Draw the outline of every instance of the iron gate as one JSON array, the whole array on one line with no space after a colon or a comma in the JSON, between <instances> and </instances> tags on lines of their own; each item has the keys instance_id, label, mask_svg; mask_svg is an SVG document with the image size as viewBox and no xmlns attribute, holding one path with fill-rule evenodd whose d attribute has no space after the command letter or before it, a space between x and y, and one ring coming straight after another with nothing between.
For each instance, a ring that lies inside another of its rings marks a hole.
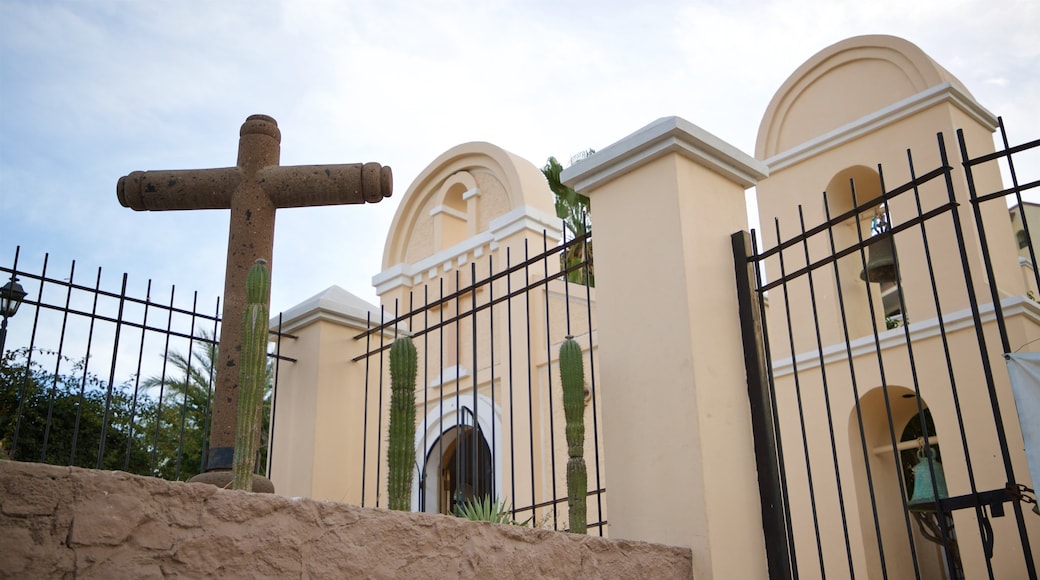
<instances>
[{"instance_id":1,"label":"iron gate","mask_svg":"<svg viewBox=\"0 0 1040 580\"><path fill-rule=\"evenodd\" d=\"M847 190L822 194L822 224L807 226L802 206L798 207L798 223L771 223L777 244L761 251L744 231L733 237L770 577L971 578L1038 578L1031 540L1040 537L1040 524L1023 449L1023 441L1002 356L1017 349L1036 350L1040 336L1040 308L1035 299L1040 280L1032 266L1036 262L1028 220L1023 209L1019 236L1008 235L1008 199L1023 207L1022 193L1040 186L1040 181L1020 183L1014 162L1030 150L1040 151L1040 140L1011 148L1001 121L1002 150L972 159L963 132L957 132L961 159L955 168L949 160L942 133L936 137L940 164L919 175L907 150L908 181L896 187L886 186L883 168L850 176ZM998 173L999 162L1012 187L980 192Z\"/></svg>"}]
</instances>

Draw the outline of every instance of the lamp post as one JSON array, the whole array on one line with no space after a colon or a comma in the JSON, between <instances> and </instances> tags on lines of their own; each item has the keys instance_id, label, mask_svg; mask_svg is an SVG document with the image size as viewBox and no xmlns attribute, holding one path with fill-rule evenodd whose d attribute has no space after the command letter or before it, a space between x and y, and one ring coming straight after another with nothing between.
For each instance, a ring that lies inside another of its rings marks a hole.
<instances>
[{"instance_id":1,"label":"lamp post","mask_svg":"<svg viewBox=\"0 0 1040 580\"><path fill-rule=\"evenodd\" d=\"M0 316L2 316L2 323L0 323L0 362L2 360L7 331L8 318L14 316L27 294L18 282L13 272L10 281L0 288Z\"/></svg>"}]
</instances>

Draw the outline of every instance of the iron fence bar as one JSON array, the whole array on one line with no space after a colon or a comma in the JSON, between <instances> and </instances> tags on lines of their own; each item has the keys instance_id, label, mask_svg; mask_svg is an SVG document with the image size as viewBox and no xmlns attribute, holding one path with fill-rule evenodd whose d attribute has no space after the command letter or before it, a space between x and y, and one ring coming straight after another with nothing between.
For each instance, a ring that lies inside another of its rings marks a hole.
<instances>
[{"instance_id":1,"label":"iron fence bar","mask_svg":"<svg viewBox=\"0 0 1040 580\"><path fill-rule=\"evenodd\" d=\"M150 469L154 473L156 469L158 449L158 440L161 424L162 406L166 383L166 374L169 357L169 346L171 333L167 332L165 335L165 344L163 352L163 361L160 378L160 388L155 415L155 433L153 439L151 463ZM172 329L173 310L167 310L167 330ZM170 302L172 306L175 295L175 286L171 286ZM205 458L205 450L202 457Z\"/></svg>"},{"instance_id":2,"label":"iron fence bar","mask_svg":"<svg viewBox=\"0 0 1040 580\"><path fill-rule=\"evenodd\" d=\"M898 439L895 433L894 418L889 390L889 384L886 375L883 352L880 343L875 305L873 296L869 290L869 281L864 279L863 283L866 288L867 302L875 353L878 365L880 384L883 396L889 439L891 445L894 450L898 444ZM920 580L921 574L911 519L906 503L907 494L901 472L900 456L893 453L894 471L897 475L896 479L898 484L908 545L916 579ZM855 228L857 236L861 265L865 271L867 264L862 229ZM855 183L850 179L850 189L854 209L859 207ZM888 230L889 240L893 239L895 228ZM881 198L886 198L883 190ZM887 215L887 201L885 209Z\"/></svg>"},{"instance_id":3,"label":"iron fence bar","mask_svg":"<svg viewBox=\"0 0 1040 580\"><path fill-rule=\"evenodd\" d=\"M834 433L834 425L830 394L830 386L828 381L824 357L819 315L816 298L816 293L814 280L811 269L807 274L808 287L819 362L819 370L828 430L828 437L831 449L839 511L841 517L842 531L850 577L854 579L855 573L852 554L841 474L838 458L837 445ZM803 209L800 205L798 209L800 230L805 233L805 222ZM810 254L807 240L803 240L802 247L806 263L810 262Z\"/></svg>"},{"instance_id":4,"label":"iron fence bar","mask_svg":"<svg viewBox=\"0 0 1040 580\"><path fill-rule=\"evenodd\" d=\"M928 467L934 473L934 458L932 452L931 434L928 432L915 355L909 327L905 322L907 309L904 291L897 274L896 289L900 310L904 318L903 331L905 346L918 416L922 426L925 457ZM938 518L940 542L944 549L945 558L950 570L957 570L959 562L955 559L955 555L951 548L951 539L949 526L945 518ZM895 239L891 238L893 265L896 273L900 272L900 262L898 250L895 243ZM883 192L885 188L884 174L882 166L878 164L878 176ZM933 478L931 484L933 497L939 497L938 482ZM920 214L920 202L919 189L915 187L913 193ZM912 158L908 158L910 165L911 176L913 176ZM919 228L924 228L925 222L920 222ZM897 473L902 480L902 471ZM938 316L942 311L937 311Z\"/></svg>"},{"instance_id":5,"label":"iron fence bar","mask_svg":"<svg viewBox=\"0 0 1040 580\"><path fill-rule=\"evenodd\" d=\"M528 423L529 453L531 469L530 474L531 503L533 506L536 502L535 454L534 431L533 427L534 423L533 367L531 359L532 347L532 341L531 324L532 316L529 292L524 292L526 328L526 350L528 358L527 369ZM524 254L523 269L525 283L531 279L529 270L532 263L529 254L529 241L524 239ZM537 516L537 511L532 513ZM532 526L536 524L532 520Z\"/></svg>"},{"instance_id":6,"label":"iron fence bar","mask_svg":"<svg viewBox=\"0 0 1040 580\"><path fill-rule=\"evenodd\" d=\"M383 410L384 386L384 350L380 348L379 357L379 370L377 404L376 471L375 476L376 488L375 497L376 495L375 507L379 507L382 489L381 477L382 459L381 447L383 440L383 432L382 421L384 414ZM386 340L385 331L379 334L381 347ZM398 304L395 298L394 309L394 316L397 317L398 313ZM385 314L385 310L381 308L381 323ZM395 325L394 330L394 339L397 338L397 328Z\"/></svg>"},{"instance_id":7,"label":"iron fence bar","mask_svg":"<svg viewBox=\"0 0 1040 580\"><path fill-rule=\"evenodd\" d=\"M200 456L199 473L204 473L208 464L210 448L209 437L212 426L212 401L214 389L215 371L215 365L219 355L219 331L221 308L221 298L217 297L213 320L212 339L209 343L209 347L215 351L209 366L209 372L206 383L207 394L203 419L203 436ZM271 438L271 430L268 434L269 449ZM270 475L268 470L265 475ZM281 336L279 336L279 345Z\"/></svg>"},{"instance_id":8,"label":"iron fence bar","mask_svg":"<svg viewBox=\"0 0 1040 580\"><path fill-rule=\"evenodd\" d=\"M973 158L968 158L964 160L965 167L971 167L994 160L1006 157L1010 158L1012 155L1038 147L1040 147L1040 139L1031 141L1012 147L1007 147L1006 134L1004 139L1005 148L1001 150L986 154ZM1003 134L1003 123L1002 118L998 117L998 124L1001 128Z\"/></svg>"},{"instance_id":9,"label":"iron fence bar","mask_svg":"<svg viewBox=\"0 0 1040 580\"><path fill-rule=\"evenodd\" d=\"M548 507L555 503L558 504L568 501L568 498L557 498L559 499L548 500L520 507L515 509L516 512L532 511L533 510ZM586 495L587 497L603 495L606 491L605 487L600 489L587 490Z\"/></svg>"},{"instance_id":10,"label":"iron fence bar","mask_svg":"<svg viewBox=\"0 0 1040 580\"><path fill-rule=\"evenodd\" d=\"M512 298L506 301L506 336L511 338L506 341L507 347L507 360L509 412L510 472L510 497L513 502L514 508L513 515L515 520L516 487L515 440L514 390L514 371L513 343L512 306ZM509 270L511 266L511 248L506 247L506 269ZM507 296L511 295L512 275L505 278Z\"/></svg>"},{"instance_id":11,"label":"iron fence bar","mask_svg":"<svg viewBox=\"0 0 1040 580\"><path fill-rule=\"evenodd\" d=\"M444 385L446 377L444 371L445 356L444 327L443 323L444 319L445 307L439 308L439 319L442 324L438 329L439 363L438 386L438 392L439 416L442 421L445 415L444 408ZM444 438L445 432L442 431L437 440L438 450L438 456L443 462L444 452ZM439 295L442 300L445 296L444 291L444 279L442 276L439 280ZM445 508L450 507L450 498L448 498ZM439 472L436 477L441 478L441 474Z\"/></svg>"},{"instance_id":12,"label":"iron fence bar","mask_svg":"<svg viewBox=\"0 0 1040 580\"><path fill-rule=\"evenodd\" d=\"M191 381L192 358L194 355L194 339L196 319L193 315L191 319L190 332L191 336L188 340L188 345L185 369L184 390L182 397L180 427L178 438L178 447L175 466L175 479L180 479L180 475L183 456L183 447ZM193 310L197 309L198 292L193 292Z\"/></svg>"},{"instance_id":13,"label":"iron fence bar","mask_svg":"<svg viewBox=\"0 0 1040 580\"><path fill-rule=\"evenodd\" d=\"M40 463L45 462L46 454L53 417L54 405L57 394L57 387L67 326L69 316L67 310L63 315L61 330L59 336L58 350L55 359L55 367L51 387L49 391L47 417L45 421L45 427L44 436L40 456ZM71 286L66 293L66 309L71 302ZM74 278L75 264L73 260L70 270L70 280ZM43 271L46 272L47 263L50 255L45 253ZM18 412L20 417L21 411Z\"/></svg>"},{"instance_id":14,"label":"iron fence bar","mask_svg":"<svg viewBox=\"0 0 1040 580\"><path fill-rule=\"evenodd\" d=\"M981 254L993 305L995 318L1003 352L1006 353L1011 351L1007 330L1004 318L991 257L989 253L989 244L981 214L981 208L977 193L972 166L967 162L970 158L962 130L958 130L957 134L962 162L968 187L969 198L971 202L974 220L978 233Z\"/></svg>"},{"instance_id":15,"label":"iron fence bar","mask_svg":"<svg viewBox=\"0 0 1040 580\"><path fill-rule=\"evenodd\" d=\"M887 579L888 575L884 544L877 507L877 499L874 481L873 470L870 464L870 456L866 439L865 424L862 411L862 402L858 386L858 379L853 362L854 357L852 350L848 319L838 262L832 262L846 358L848 362L851 389L855 400L854 406L856 414L869 496L875 536L878 544L879 560L883 577ZM825 191L822 196L826 221L830 225L827 230L829 246L831 253L835 253L836 248L833 224L831 219L828 195Z\"/></svg>"},{"instance_id":16,"label":"iron fence bar","mask_svg":"<svg viewBox=\"0 0 1040 580\"><path fill-rule=\"evenodd\" d=\"M471 460L472 476L474 480L474 493L479 489L479 480L482 474L480 468L479 459L481 448L481 437L478 418L479 411L478 398L479 381L478 346L478 318L475 311L477 303L477 289L471 285L472 290L470 297L471 319L472 371L472 401L473 427L471 431L471 435L473 450ZM476 260L470 263L471 281L476 279Z\"/></svg>"},{"instance_id":17,"label":"iron fence bar","mask_svg":"<svg viewBox=\"0 0 1040 580\"><path fill-rule=\"evenodd\" d=\"M970 276L970 269L963 243L959 241L961 258L967 284L980 347L997 438L1009 486L1017 484L1017 480L1011 460L1010 452L992 370L989 358L989 352L981 327L981 322L973 282ZM1011 351L989 250L988 241L982 221L980 208L976 193L976 187L965 140L963 134L963 130L958 130L957 134L962 161L968 186L969 198L972 204L976 226L979 232L979 241L1001 343L1004 353ZM1027 571L1031 579L1035 580L1037 575L1020 502L1013 502L1013 508L1021 542ZM941 132L938 136L941 155L945 160L946 152ZM959 221L955 221L955 230L960 241L963 237ZM949 189L949 195L953 197L953 190ZM988 565L991 558L986 558Z\"/></svg>"},{"instance_id":18,"label":"iron fence bar","mask_svg":"<svg viewBox=\"0 0 1040 580\"><path fill-rule=\"evenodd\" d=\"M17 448L26 393L29 387L29 375L30 371L32 354L35 343L36 330L39 317L39 308L35 308L34 317L33 329L31 334L29 350L27 354L27 361L23 376L22 386L20 391L15 430L12 439L11 452L11 456L15 455ZM20 247L16 247L14 262L16 268L20 253ZM38 297L42 299L43 287L41 283L38 293ZM4 353L0 350L0 365L3 361ZM46 270L47 260L45 256L44 267L44 271ZM6 328L3 331L6 339ZM6 326L7 321L5 316L4 323Z\"/></svg>"},{"instance_id":19,"label":"iron fence bar","mask_svg":"<svg viewBox=\"0 0 1040 580\"><path fill-rule=\"evenodd\" d=\"M977 202L981 203L999 198L1004 198L1008 195L1013 194L1021 194L1021 193L1035 188L1040 187L1040 180L1036 180L1019 185L1015 185L1010 188L1006 188L977 198Z\"/></svg>"},{"instance_id":20,"label":"iron fence bar","mask_svg":"<svg viewBox=\"0 0 1040 580\"><path fill-rule=\"evenodd\" d=\"M491 480L490 485L501 498L501 490L497 489L495 485L498 473L496 466L495 456L498 452L497 443L497 429L494 420L495 406L495 333L494 320L495 309L490 309L489 314L489 375L491 423ZM494 300L494 285L488 285L489 301ZM488 266L489 272L493 272L493 256L488 254Z\"/></svg>"},{"instance_id":21,"label":"iron fence bar","mask_svg":"<svg viewBox=\"0 0 1040 580\"><path fill-rule=\"evenodd\" d=\"M79 429L80 422L85 399L85 392L88 375L89 365L89 356L92 349L92 344L96 318L96 312L99 294L95 293L93 303L93 312L90 319L86 351L88 356L84 359L83 370L83 375L80 386L80 398L77 408L77 412L74 427L69 461L68 465L75 465L75 453L78 441ZM102 268L98 267L97 282L96 280L97 289L100 289L101 277Z\"/></svg>"},{"instance_id":22,"label":"iron fence bar","mask_svg":"<svg viewBox=\"0 0 1040 580\"><path fill-rule=\"evenodd\" d=\"M968 476L968 484L972 492L976 491L976 480L968 447L964 418L953 360L950 350L950 342L946 334L946 324L941 315L942 309L935 277L935 266L932 260L932 250L929 242L927 222L921 221L920 226L921 244L925 252L925 262L934 305L947 375L950 380L950 391L954 404L954 410L961 442L961 447ZM963 568L953 545L954 540L952 531L945 518L938 518L939 534L948 570L958 570ZM914 379L914 393L917 399L917 413L922 427L928 426L925 420L925 411L922 407L920 393L915 374ZM912 152L907 149L907 164L911 177L915 175L916 170L914 166ZM914 203L918 216L922 211L919 189L914 188ZM930 434L927 428L923 428L926 451L931 450ZM902 286L900 286L900 311L906 313L905 299ZM932 480L932 493L934 498L939 498L938 481ZM934 472L932 452L927 451L928 468ZM909 350L910 338L909 327L904 329ZM900 271L897 264L896 271Z\"/></svg>"},{"instance_id":23,"label":"iron fence bar","mask_svg":"<svg viewBox=\"0 0 1040 580\"><path fill-rule=\"evenodd\" d=\"M590 247L590 239L585 236L584 241L582 266L584 266L585 293L586 301L586 310L589 332L590 394L592 410L593 432L593 448L594 452L596 488L601 489L598 429L597 393L593 336L593 329L591 303L591 289L593 278L590 269L592 258ZM602 494L597 494L597 516L601 521L603 517ZM599 535L603 537L603 527L599 526Z\"/></svg>"},{"instance_id":24,"label":"iron fence bar","mask_svg":"<svg viewBox=\"0 0 1040 580\"><path fill-rule=\"evenodd\" d=\"M768 372L765 361L762 318L762 312L754 298L755 286L750 235L746 232L735 232L731 237L735 268L737 295L753 433L759 491L761 498L761 511L769 577L774 580L792 579L793 575L788 535L785 526L784 502L777 453L776 426L773 421L772 404L768 390Z\"/></svg>"},{"instance_id":25,"label":"iron fence bar","mask_svg":"<svg viewBox=\"0 0 1040 580\"><path fill-rule=\"evenodd\" d=\"M281 352L281 338L283 327L283 313L279 313L278 317L277 332L278 340L275 341L274 364L272 383L271 402L271 408L268 433L267 454L267 462L265 472L266 477L270 477L273 466L273 444L275 432L275 426L277 403L280 367L281 361L279 357ZM202 448L207 448L205 440Z\"/></svg>"},{"instance_id":26,"label":"iron fence bar","mask_svg":"<svg viewBox=\"0 0 1040 580\"><path fill-rule=\"evenodd\" d=\"M17 270L16 266L8 267L0 266L0 271L14 274L28 280L35 280L43 284L66 287L70 290L76 290L107 298L120 299L120 294L101 289L100 286L93 287L77 284L73 282L46 277L45 273L37 275L30 272ZM170 310L174 313L188 316L195 315L205 319L209 316L171 305L158 305L151 303L165 310ZM126 295L125 299L129 304L146 305L151 299L141 299ZM24 303L53 310L60 310L51 304L43 303L41 299L37 301L28 301ZM86 317L92 314L88 312L70 309L70 313ZM97 317L108 322L115 322L115 319L102 316ZM165 332L161 328L147 327L150 331ZM49 255L45 255L45 262Z\"/></svg>"},{"instance_id":27,"label":"iron fence bar","mask_svg":"<svg viewBox=\"0 0 1040 580\"><path fill-rule=\"evenodd\" d=\"M104 455L109 416L111 409L112 394L114 386L119 347L125 303L126 288L128 276L124 273L122 279L121 291L113 343L113 349L109 376L101 427L101 433L96 464L96 469L101 469Z\"/></svg>"},{"instance_id":28,"label":"iron fence bar","mask_svg":"<svg viewBox=\"0 0 1040 580\"><path fill-rule=\"evenodd\" d=\"M1010 456L1006 439L1003 429L1003 423L996 394L993 372L989 359L989 352L986 339L984 335L974 284L964 242L963 230L959 218L959 213L955 210L953 214L953 223L958 245L961 263L967 289L969 302L975 327L979 350L996 429L998 442L1005 468L1010 480L1014 482L1013 469L1010 463ZM1031 578L1035 580L1036 573L1032 563L1031 551L1028 545L1027 537L1024 533L1024 523L1020 509L1016 511L1019 529L1026 561L1026 566ZM937 135L941 157L945 160L947 155L942 132ZM950 198L955 196L951 177L947 175L947 191ZM969 178L969 194L974 186L973 181ZM990 558L986 558L987 567L991 568Z\"/></svg>"},{"instance_id":29,"label":"iron fence bar","mask_svg":"<svg viewBox=\"0 0 1040 580\"><path fill-rule=\"evenodd\" d=\"M1032 241L1032 237L1029 224L1024 211L1024 205L1022 197L1022 193L1023 189L1019 187L1018 178L1013 157L1008 155L1007 162L1017 206L1020 210L1020 216L1029 256L1030 263L1036 266L1037 262L1036 250ZM1000 131L1002 143L1005 150L1009 149L1009 142L1002 118L998 117L998 124ZM1034 281L1040 289L1040 271L1034 266L1032 270ZM980 203L986 199L987 195L979 198ZM1040 185L1040 180L1028 185ZM1040 147L1040 139L1035 142Z\"/></svg>"},{"instance_id":30,"label":"iron fence bar","mask_svg":"<svg viewBox=\"0 0 1040 580\"><path fill-rule=\"evenodd\" d=\"M547 234L544 229L542 234L543 248L542 255L547 256L542 260L543 270L544 290L543 299L545 326L546 360L548 413L549 417L550 467L552 486L552 497L554 502L558 499L557 487L555 431L555 420L553 388L552 342L549 297L549 284L551 280L548 273ZM554 529L559 530L559 517L557 503L552 504L553 513Z\"/></svg>"},{"instance_id":31,"label":"iron fence bar","mask_svg":"<svg viewBox=\"0 0 1040 580\"><path fill-rule=\"evenodd\" d=\"M141 379L140 372L143 362L143 357L146 333L142 328L140 336L137 363L137 367L138 371L135 375L134 384L134 390L128 424L128 433L126 441L126 451L123 470L128 472L130 463L131 451L133 444L133 439L138 398ZM142 319L146 321L148 314L148 303L150 300L152 282L150 278L147 283L146 296L149 298L146 302L142 315Z\"/></svg>"},{"instance_id":32,"label":"iron fence bar","mask_svg":"<svg viewBox=\"0 0 1040 580\"><path fill-rule=\"evenodd\" d=\"M938 315L937 320L950 386L950 390L961 443L961 449L964 456L969 485L974 494L977 490L977 485L967 440L967 432L946 329L946 323L942 315ZM920 231L933 302L937 315L942 312L935 272L927 231L926 222L921 222ZM942 540L948 567L952 570L958 563L954 561L955 554L951 548L952 537L945 518L939 518L940 536ZM912 177L915 173L912 152L908 148L906 152L908 167ZM922 211L919 189L914 189L914 196L916 211L920 215ZM920 392L915 390L918 400L919 413L922 425L926 425L921 407ZM977 522L980 534L984 533L982 526L982 512L977 510ZM933 480L933 497L939 498L937 482ZM900 295L901 311L905 312L904 300L900 286ZM924 430L926 448L930 447L929 434ZM930 452L927 457L929 468L934 469Z\"/></svg>"},{"instance_id":33,"label":"iron fence bar","mask_svg":"<svg viewBox=\"0 0 1040 580\"><path fill-rule=\"evenodd\" d=\"M362 447L361 489L360 503L363 508L365 505L367 465L367 446L369 405L368 401L369 397L370 369L370 359L366 357L365 362L365 376L362 433L362 440L366 442ZM372 313L369 311L366 316L366 326L370 328ZM370 348L371 335L366 335L366 350Z\"/></svg>"},{"instance_id":34,"label":"iron fence bar","mask_svg":"<svg viewBox=\"0 0 1040 580\"><path fill-rule=\"evenodd\" d=\"M785 260L783 252L778 254L781 277L784 281L782 288L784 297L784 310L787 323L787 336L791 354L792 369L797 405L803 455L805 460L807 481L818 562L821 575L826 576L824 556L821 538L812 469L812 463L809 452L801 385L796 356L797 352L794 339L789 295L787 283ZM779 219L774 219L774 223L777 239L781 239Z\"/></svg>"},{"instance_id":35,"label":"iron fence bar","mask_svg":"<svg viewBox=\"0 0 1040 580\"><path fill-rule=\"evenodd\" d=\"M462 294L458 292L460 288L460 271L455 269L455 279L454 310L456 317L454 332L454 360L455 376L454 380L455 390L455 427L457 431L455 435L455 450L458 454L465 433L462 422L463 412L462 406L458 404L460 400L461 386L461 359L460 355L461 343L460 329L461 313L461 298ZM464 461L456 459L455 464L456 469L455 476L455 481L461 484L463 473ZM456 503L454 497L448 499L448 504L454 507Z\"/></svg>"},{"instance_id":36,"label":"iron fence bar","mask_svg":"<svg viewBox=\"0 0 1040 580\"><path fill-rule=\"evenodd\" d=\"M426 511L426 472L429 462L429 447L428 436L429 430L423 422L422 445L423 454L422 461L423 468L420 474L418 505L420 512ZM422 385L423 399L423 412L424 422L429 412L429 335L425 334L423 338L423 381ZM424 306L429 303L429 284L423 286L423 324L425 328L429 323L429 310Z\"/></svg>"}]
</instances>

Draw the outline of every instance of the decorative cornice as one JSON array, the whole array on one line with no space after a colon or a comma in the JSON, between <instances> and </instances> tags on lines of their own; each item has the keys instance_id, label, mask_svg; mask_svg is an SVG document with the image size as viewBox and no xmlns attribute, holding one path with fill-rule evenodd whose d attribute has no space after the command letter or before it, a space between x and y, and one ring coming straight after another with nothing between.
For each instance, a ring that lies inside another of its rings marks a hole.
<instances>
[{"instance_id":1,"label":"decorative cornice","mask_svg":"<svg viewBox=\"0 0 1040 580\"><path fill-rule=\"evenodd\" d=\"M1023 296L1013 296L1000 301L1005 318L1016 316L1024 316L1040 324L1040 304ZM938 317L921 321L913 321L908 326L913 343L940 336L941 332ZM943 328L948 335L974 327L974 320L970 309L966 309L943 316ZM903 326L877 334L881 352L906 347L906 338ZM866 336L851 341L849 348L853 359L875 353L874 336ZM794 359L800 372L819 369L821 356L814 350L798 354ZM838 343L823 348L823 364L827 365L848 359L845 343ZM789 357L774 361L773 372L775 379L793 374L794 365ZM983 325L996 321L992 302L979 306L980 316Z\"/></svg>"},{"instance_id":2,"label":"decorative cornice","mask_svg":"<svg viewBox=\"0 0 1040 580\"><path fill-rule=\"evenodd\" d=\"M932 87L917 94L833 130L764 160L769 172L776 172L888 126L942 103L952 104L977 122L993 131L997 129L997 117L983 107L969 95L947 82Z\"/></svg>"},{"instance_id":3,"label":"decorative cornice","mask_svg":"<svg viewBox=\"0 0 1040 580\"><path fill-rule=\"evenodd\" d=\"M578 191L587 193L608 182L666 155L674 153L719 173L746 188L752 187L768 175L768 170L764 164L717 137L680 117L673 116L659 119L587 158L565 169L561 175L561 180L567 185Z\"/></svg>"},{"instance_id":4,"label":"decorative cornice","mask_svg":"<svg viewBox=\"0 0 1040 580\"><path fill-rule=\"evenodd\" d=\"M329 322L359 330L366 330L369 326L369 321L379 324L381 313L380 308L367 302L338 286L332 286L322 292L285 311L281 316L281 332L291 334L302 328L319 321ZM269 325L273 330L278 328L279 318L272 318ZM400 329L404 329L403 323Z\"/></svg>"},{"instance_id":5,"label":"decorative cornice","mask_svg":"<svg viewBox=\"0 0 1040 580\"><path fill-rule=\"evenodd\" d=\"M554 244L562 238L562 224L560 220L530 206L521 206L490 221L488 231L480 233L452 246L411 264L398 263L386 269L373 277L372 281L378 296L402 286L411 287L421 282L421 278L425 275L432 277L442 268L446 270L466 263L471 255L475 258L482 256L485 250L494 250L506 239L520 232L529 231L548 236Z\"/></svg>"}]
</instances>

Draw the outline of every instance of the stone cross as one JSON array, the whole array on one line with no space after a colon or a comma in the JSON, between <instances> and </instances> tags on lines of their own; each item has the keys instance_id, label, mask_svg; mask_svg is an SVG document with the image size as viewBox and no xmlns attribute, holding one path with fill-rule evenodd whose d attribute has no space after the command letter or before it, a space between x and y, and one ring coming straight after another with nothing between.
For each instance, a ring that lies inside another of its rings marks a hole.
<instances>
[{"instance_id":1,"label":"stone cross","mask_svg":"<svg viewBox=\"0 0 1040 580\"><path fill-rule=\"evenodd\" d=\"M392 170L377 163L279 167L281 135L275 120L267 115L251 115L241 127L237 167L210 169L133 172L118 180L117 195L122 206L138 210L231 209L222 319L209 451L206 471L230 469L232 465L238 398L238 366L242 337L242 318L246 303L246 273L256 259L263 258L271 265L276 208L379 202L392 194Z\"/></svg>"}]
</instances>

